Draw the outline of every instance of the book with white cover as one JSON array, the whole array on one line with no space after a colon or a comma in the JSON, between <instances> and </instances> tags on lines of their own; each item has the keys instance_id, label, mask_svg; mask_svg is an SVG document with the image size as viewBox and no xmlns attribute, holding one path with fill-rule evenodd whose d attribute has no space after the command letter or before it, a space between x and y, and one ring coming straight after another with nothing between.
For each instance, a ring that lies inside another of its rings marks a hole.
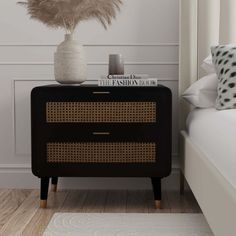
<instances>
[{"instance_id":1,"label":"book with white cover","mask_svg":"<svg viewBox=\"0 0 236 236\"><path fill-rule=\"evenodd\" d=\"M107 87L114 86L132 87L145 86L158 86L158 79L154 78L149 78L151 79L104 79L98 80L98 86L109 86Z\"/></svg>"},{"instance_id":2,"label":"book with white cover","mask_svg":"<svg viewBox=\"0 0 236 236\"><path fill-rule=\"evenodd\" d=\"M122 75L105 75L101 76L101 79L148 79L149 77L149 75L147 74L126 74Z\"/></svg>"}]
</instances>

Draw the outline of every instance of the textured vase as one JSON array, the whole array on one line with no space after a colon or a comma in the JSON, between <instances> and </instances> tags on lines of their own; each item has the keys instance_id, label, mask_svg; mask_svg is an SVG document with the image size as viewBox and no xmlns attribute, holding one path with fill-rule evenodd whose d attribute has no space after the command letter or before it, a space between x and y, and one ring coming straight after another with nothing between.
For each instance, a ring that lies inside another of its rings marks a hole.
<instances>
[{"instance_id":1,"label":"textured vase","mask_svg":"<svg viewBox=\"0 0 236 236\"><path fill-rule=\"evenodd\" d=\"M54 55L54 68L55 80L60 83L63 84L79 84L83 82L87 79L87 67L84 49L82 45L80 45L77 41L73 39L73 35L69 34L65 34L65 39L57 48L57 50Z\"/></svg>"}]
</instances>

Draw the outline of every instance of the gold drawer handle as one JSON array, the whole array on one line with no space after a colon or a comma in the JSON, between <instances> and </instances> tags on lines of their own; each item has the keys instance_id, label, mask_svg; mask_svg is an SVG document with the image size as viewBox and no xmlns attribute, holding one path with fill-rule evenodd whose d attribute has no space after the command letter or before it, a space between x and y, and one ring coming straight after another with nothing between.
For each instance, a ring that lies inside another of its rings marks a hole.
<instances>
[{"instance_id":1,"label":"gold drawer handle","mask_svg":"<svg viewBox=\"0 0 236 236\"><path fill-rule=\"evenodd\" d=\"M93 132L93 135L110 135L110 132Z\"/></svg>"},{"instance_id":2,"label":"gold drawer handle","mask_svg":"<svg viewBox=\"0 0 236 236\"><path fill-rule=\"evenodd\" d=\"M99 95L110 94L110 92L108 91L102 91L100 92L93 92L93 94Z\"/></svg>"}]
</instances>

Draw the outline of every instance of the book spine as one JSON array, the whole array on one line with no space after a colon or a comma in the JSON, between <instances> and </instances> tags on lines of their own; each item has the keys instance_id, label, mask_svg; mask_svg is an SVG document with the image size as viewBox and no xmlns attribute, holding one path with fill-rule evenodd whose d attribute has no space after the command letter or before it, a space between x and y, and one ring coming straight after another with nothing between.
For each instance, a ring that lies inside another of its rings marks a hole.
<instances>
[{"instance_id":1,"label":"book spine","mask_svg":"<svg viewBox=\"0 0 236 236\"><path fill-rule=\"evenodd\" d=\"M102 79L98 81L98 86L109 86L107 87L114 86L133 87L144 86L157 86L158 84L158 80L156 79Z\"/></svg>"},{"instance_id":2,"label":"book spine","mask_svg":"<svg viewBox=\"0 0 236 236\"><path fill-rule=\"evenodd\" d=\"M113 75L101 76L101 79L147 79L150 77L146 74L128 74L126 75Z\"/></svg>"}]
</instances>

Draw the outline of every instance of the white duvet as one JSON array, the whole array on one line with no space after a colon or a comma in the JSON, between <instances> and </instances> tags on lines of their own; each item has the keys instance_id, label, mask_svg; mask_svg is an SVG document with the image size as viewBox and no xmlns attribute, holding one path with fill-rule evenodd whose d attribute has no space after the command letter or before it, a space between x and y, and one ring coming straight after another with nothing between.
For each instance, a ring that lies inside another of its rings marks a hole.
<instances>
[{"instance_id":1,"label":"white duvet","mask_svg":"<svg viewBox=\"0 0 236 236\"><path fill-rule=\"evenodd\" d=\"M187 122L187 130L191 139L206 156L219 171L233 186L236 190L236 109L220 111L215 110L213 107L209 109L196 109L191 112L188 117Z\"/></svg>"}]
</instances>

